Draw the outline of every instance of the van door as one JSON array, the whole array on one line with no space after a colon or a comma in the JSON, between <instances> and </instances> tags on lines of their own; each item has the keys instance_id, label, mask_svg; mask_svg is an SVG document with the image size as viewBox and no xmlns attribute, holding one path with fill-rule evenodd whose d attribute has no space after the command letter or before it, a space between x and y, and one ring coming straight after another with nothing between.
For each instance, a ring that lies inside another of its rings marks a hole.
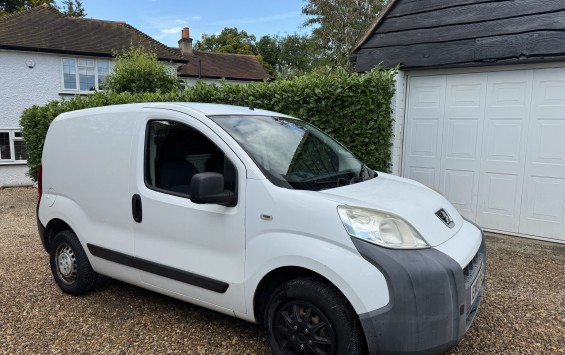
<instances>
[{"instance_id":1,"label":"van door","mask_svg":"<svg viewBox=\"0 0 565 355\"><path fill-rule=\"evenodd\" d=\"M233 310L245 314L244 292L243 287L245 252L245 195L246 171L244 165L222 139L200 121L185 114L168 111L146 117L140 130L136 155L135 181L132 185L132 222L134 226L134 266L140 270L140 280L151 288L222 311L233 314ZM210 204L195 204L189 200L191 177L201 172L218 172L224 176L224 189L232 191L237 197L237 203L232 207Z\"/></svg>"}]
</instances>

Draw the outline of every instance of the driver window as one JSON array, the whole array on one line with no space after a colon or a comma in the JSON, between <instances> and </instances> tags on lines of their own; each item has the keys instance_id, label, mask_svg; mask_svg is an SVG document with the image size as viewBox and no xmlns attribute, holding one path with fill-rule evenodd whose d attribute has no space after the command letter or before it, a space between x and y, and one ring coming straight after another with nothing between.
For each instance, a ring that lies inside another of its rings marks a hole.
<instances>
[{"instance_id":1,"label":"driver window","mask_svg":"<svg viewBox=\"0 0 565 355\"><path fill-rule=\"evenodd\" d=\"M195 129L179 122L164 120L156 120L148 122L146 132L145 173L145 180L148 187L159 191L176 195L189 196L192 176L198 173L207 172L217 172L224 175L224 189L236 193L236 171L234 166L217 146L205 136Z\"/></svg>"}]
</instances>

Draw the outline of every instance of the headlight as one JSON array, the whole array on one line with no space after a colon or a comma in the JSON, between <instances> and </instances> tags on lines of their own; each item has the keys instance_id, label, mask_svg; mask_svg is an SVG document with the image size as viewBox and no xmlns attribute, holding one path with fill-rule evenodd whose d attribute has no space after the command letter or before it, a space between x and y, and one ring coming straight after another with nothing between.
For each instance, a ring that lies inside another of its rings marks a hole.
<instances>
[{"instance_id":1,"label":"headlight","mask_svg":"<svg viewBox=\"0 0 565 355\"><path fill-rule=\"evenodd\" d=\"M398 216L374 210L356 207L346 206L338 206L338 212L342 222L348 234L353 237L384 247L398 249L416 249L429 248L430 246L416 230L407 222Z\"/></svg>"}]
</instances>

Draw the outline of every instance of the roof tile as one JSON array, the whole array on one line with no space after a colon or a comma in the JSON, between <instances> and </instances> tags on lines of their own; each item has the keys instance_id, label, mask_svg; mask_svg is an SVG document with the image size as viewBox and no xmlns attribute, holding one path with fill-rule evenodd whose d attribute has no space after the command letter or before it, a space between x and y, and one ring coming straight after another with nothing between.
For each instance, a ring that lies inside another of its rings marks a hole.
<instances>
[{"instance_id":1,"label":"roof tile","mask_svg":"<svg viewBox=\"0 0 565 355\"><path fill-rule=\"evenodd\" d=\"M208 52L193 50L192 54L183 57L190 61L186 64L182 65L178 71L179 76L183 77L222 78L234 80L248 80L255 81L270 80L272 78L265 70L255 55L232 54L212 52Z\"/></svg>"},{"instance_id":2,"label":"roof tile","mask_svg":"<svg viewBox=\"0 0 565 355\"><path fill-rule=\"evenodd\" d=\"M182 63L186 62L179 52L159 42L124 22L107 21L63 16L60 12L50 6L39 6L30 10L18 12L5 16L0 17L0 48L84 55L103 56L107 57L112 56L114 51L128 50L132 45L143 47L155 53L159 59Z\"/></svg>"}]
</instances>

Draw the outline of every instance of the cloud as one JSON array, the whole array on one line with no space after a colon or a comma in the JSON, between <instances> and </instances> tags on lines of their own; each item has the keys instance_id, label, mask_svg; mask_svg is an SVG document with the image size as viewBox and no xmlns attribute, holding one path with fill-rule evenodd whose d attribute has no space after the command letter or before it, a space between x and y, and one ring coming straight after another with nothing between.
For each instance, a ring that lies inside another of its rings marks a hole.
<instances>
[{"instance_id":1,"label":"cloud","mask_svg":"<svg viewBox=\"0 0 565 355\"><path fill-rule=\"evenodd\" d=\"M169 28L161 29L161 33L162 35L166 35L179 34L182 30L182 28L177 26L178 27L173 27Z\"/></svg>"}]
</instances>

